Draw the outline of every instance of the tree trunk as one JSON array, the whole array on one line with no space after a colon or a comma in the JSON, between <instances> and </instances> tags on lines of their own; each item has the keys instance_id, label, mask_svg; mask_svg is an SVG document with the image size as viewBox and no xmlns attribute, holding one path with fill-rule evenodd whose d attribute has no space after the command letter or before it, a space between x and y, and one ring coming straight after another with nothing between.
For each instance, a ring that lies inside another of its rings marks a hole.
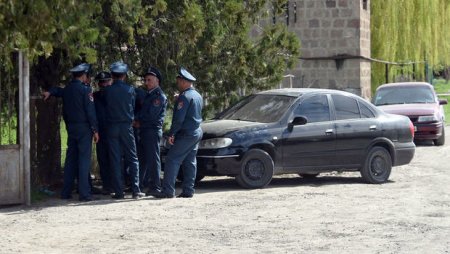
<instances>
[{"instance_id":1,"label":"tree trunk","mask_svg":"<svg viewBox=\"0 0 450 254\"><path fill-rule=\"evenodd\" d=\"M55 52L50 58L40 57L31 70L30 77L30 93L33 99L31 105L30 114L31 134L30 132L31 144L32 174L33 186L48 186L55 187L60 185L62 173L61 166L61 148L60 125L61 104L59 99L52 97L45 101L42 100L40 96L41 90L47 91L51 86L59 86L60 81L63 57L61 52Z\"/></svg>"}]
</instances>

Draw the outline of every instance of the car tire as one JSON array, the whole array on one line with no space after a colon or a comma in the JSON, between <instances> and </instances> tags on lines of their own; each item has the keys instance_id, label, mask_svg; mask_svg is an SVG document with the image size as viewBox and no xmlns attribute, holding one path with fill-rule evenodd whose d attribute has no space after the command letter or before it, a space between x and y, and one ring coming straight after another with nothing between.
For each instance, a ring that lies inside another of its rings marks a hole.
<instances>
[{"instance_id":1,"label":"car tire","mask_svg":"<svg viewBox=\"0 0 450 254\"><path fill-rule=\"evenodd\" d=\"M388 179L390 175L392 167L392 161L390 153L386 149L382 147L373 147L368 153L364 165L360 171L362 178L368 183L374 184L378 184L385 183Z\"/></svg>"},{"instance_id":2,"label":"car tire","mask_svg":"<svg viewBox=\"0 0 450 254\"><path fill-rule=\"evenodd\" d=\"M442 127L442 135L437 139L433 140L434 145L439 146L443 146L445 143L445 127Z\"/></svg>"},{"instance_id":3,"label":"car tire","mask_svg":"<svg viewBox=\"0 0 450 254\"><path fill-rule=\"evenodd\" d=\"M262 188L268 185L272 179L274 171L274 163L271 157L268 153L263 150L259 149L251 149L245 154L241 164L240 174L236 176L236 180L238 184L242 187L250 189Z\"/></svg>"},{"instance_id":4,"label":"car tire","mask_svg":"<svg viewBox=\"0 0 450 254\"><path fill-rule=\"evenodd\" d=\"M319 174L320 173L308 174L304 173L300 173L299 176L301 176L303 178L307 179L311 179L316 178Z\"/></svg>"}]
</instances>

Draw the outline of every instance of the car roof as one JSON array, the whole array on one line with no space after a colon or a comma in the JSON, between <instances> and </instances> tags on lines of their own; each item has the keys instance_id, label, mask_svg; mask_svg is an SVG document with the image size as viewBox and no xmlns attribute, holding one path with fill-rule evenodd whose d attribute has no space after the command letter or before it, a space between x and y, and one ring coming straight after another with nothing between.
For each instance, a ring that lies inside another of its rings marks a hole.
<instances>
[{"instance_id":1,"label":"car roof","mask_svg":"<svg viewBox=\"0 0 450 254\"><path fill-rule=\"evenodd\" d=\"M397 83L390 83L384 84L378 87L377 90L382 88L397 87L415 86L416 87L424 86L432 88L434 87L430 84L426 82L399 82Z\"/></svg>"},{"instance_id":2,"label":"car roof","mask_svg":"<svg viewBox=\"0 0 450 254\"><path fill-rule=\"evenodd\" d=\"M339 94L355 96L357 96L353 94L348 92L337 90L328 89L312 88L284 88L280 89L275 89L258 92L257 94L281 95L296 97L311 93L324 93Z\"/></svg>"}]
</instances>

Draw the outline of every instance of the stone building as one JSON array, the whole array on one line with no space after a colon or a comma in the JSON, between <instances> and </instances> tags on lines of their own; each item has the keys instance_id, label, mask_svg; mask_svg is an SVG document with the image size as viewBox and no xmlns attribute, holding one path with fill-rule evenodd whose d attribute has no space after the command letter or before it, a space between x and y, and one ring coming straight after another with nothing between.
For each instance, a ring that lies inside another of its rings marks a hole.
<instances>
[{"instance_id":1,"label":"stone building","mask_svg":"<svg viewBox=\"0 0 450 254\"><path fill-rule=\"evenodd\" d=\"M371 95L371 88L370 37L370 0L298 0L296 1L288 1L285 17L273 19L273 22L286 22L289 30L298 34L301 41L301 55L298 65L286 73L294 76L287 75L281 86L286 87L307 87L336 89L348 91L369 99Z\"/></svg>"}]
</instances>

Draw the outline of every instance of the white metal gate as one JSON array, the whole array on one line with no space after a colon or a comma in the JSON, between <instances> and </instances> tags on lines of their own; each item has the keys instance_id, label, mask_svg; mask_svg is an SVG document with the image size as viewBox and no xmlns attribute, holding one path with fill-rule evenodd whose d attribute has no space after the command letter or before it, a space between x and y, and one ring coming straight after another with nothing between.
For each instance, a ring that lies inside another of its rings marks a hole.
<instances>
[{"instance_id":1,"label":"white metal gate","mask_svg":"<svg viewBox=\"0 0 450 254\"><path fill-rule=\"evenodd\" d=\"M17 204L24 203L30 205L30 200L30 135L29 112L29 62L22 52L17 52L18 74L18 93L17 104L18 114L13 117L17 117L17 138L15 144L0 145L0 205Z\"/></svg>"}]
</instances>

